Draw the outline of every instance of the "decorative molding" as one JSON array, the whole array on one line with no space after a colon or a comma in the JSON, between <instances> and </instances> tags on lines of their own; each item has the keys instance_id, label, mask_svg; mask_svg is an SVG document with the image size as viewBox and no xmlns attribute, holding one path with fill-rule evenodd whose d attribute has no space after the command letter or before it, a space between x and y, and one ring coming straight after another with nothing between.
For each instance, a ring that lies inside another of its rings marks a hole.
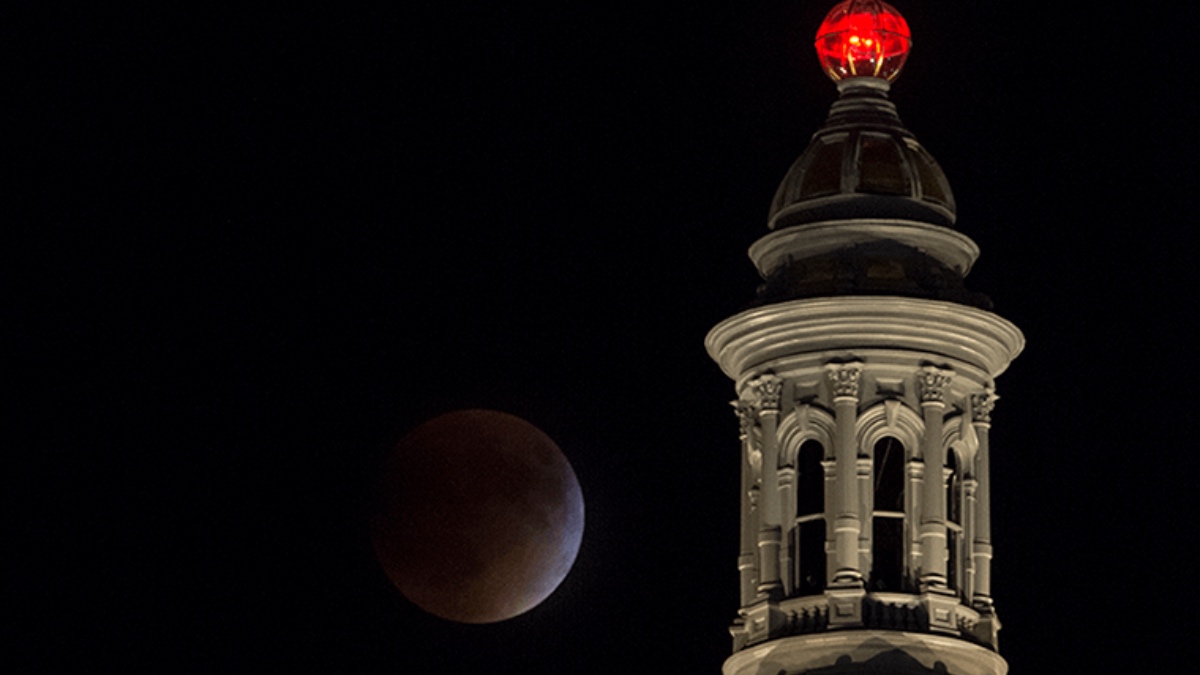
<instances>
[{"instance_id":1,"label":"decorative molding","mask_svg":"<svg viewBox=\"0 0 1200 675\"><path fill-rule=\"evenodd\" d=\"M807 403L802 403L797 406L796 415L796 422L798 430L801 435L805 435L810 429L811 420L810 422L811 405Z\"/></svg>"},{"instance_id":2,"label":"decorative molding","mask_svg":"<svg viewBox=\"0 0 1200 675\"><path fill-rule=\"evenodd\" d=\"M972 426L967 420L969 415L961 414L956 414L943 418L942 441L943 448L948 452L953 448L957 446L960 458L966 457L963 453L974 449L969 447L965 434L968 429L973 430Z\"/></svg>"},{"instance_id":3,"label":"decorative molding","mask_svg":"<svg viewBox=\"0 0 1200 675\"><path fill-rule=\"evenodd\" d=\"M786 611L783 626L779 637L819 632L826 630L829 623L828 604L800 607Z\"/></svg>"},{"instance_id":4,"label":"decorative molding","mask_svg":"<svg viewBox=\"0 0 1200 675\"><path fill-rule=\"evenodd\" d=\"M827 364L826 368L834 399L847 398L858 399L863 363L858 361L836 364Z\"/></svg>"},{"instance_id":5,"label":"decorative molding","mask_svg":"<svg viewBox=\"0 0 1200 675\"><path fill-rule=\"evenodd\" d=\"M884 405L885 421L887 429L891 431L895 429L897 424L897 418L902 404L899 400L893 399L884 400Z\"/></svg>"},{"instance_id":6,"label":"decorative molding","mask_svg":"<svg viewBox=\"0 0 1200 675\"><path fill-rule=\"evenodd\" d=\"M768 372L750 380L747 384L755 399L759 414L779 412L784 380Z\"/></svg>"},{"instance_id":7,"label":"decorative molding","mask_svg":"<svg viewBox=\"0 0 1200 675\"><path fill-rule=\"evenodd\" d=\"M749 438L751 430L754 426L755 416L753 405L746 401L739 399L730 402L730 405L734 407L734 411L739 421L739 437L744 440Z\"/></svg>"},{"instance_id":8,"label":"decorative molding","mask_svg":"<svg viewBox=\"0 0 1200 675\"><path fill-rule=\"evenodd\" d=\"M917 458L913 458L908 461L906 465L906 473L909 478L915 480L923 480L924 476L924 463L923 459Z\"/></svg>"},{"instance_id":9,"label":"decorative molding","mask_svg":"<svg viewBox=\"0 0 1200 675\"><path fill-rule=\"evenodd\" d=\"M962 485L963 493L965 502L967 498L974 498L978 492L979 481L976 478L963 478Z\"/></svg>"},{"instance_id":10,"label":"decorative molding","mask_svg":"<svg viewBox=\"0 0 1200 675\"><path fill-rule=\"evenodd\" d=\"M926 253L965 276L979 255L979 250L975 243L963 234L951 229L917 221L894 219L863 218L852 220L824 221L784 228L762 237L750 247L750 256L763 276L767 276L800 250L807 256L814 256L853 245L880 241L899 242Z\"/></svg>"},{"instance_id":11,"label":"decorative molding","mask_svg":"<svg viewBox=\"0 0 1200 675\"><path fill-rule=\"evenodd\" d=\"M821 368L820 355L842 353L851 348L858 354L880 350L934 355L964 374L974 371L988 380L1001 374L1024 347L1024 337L1016 326L993 313L950 302L894 296L845 296L841 297L800 299L751 308L721 322L710 331L705 341L707 351L726 374L742 385L757 371L784 359L812 357L811 366Z\"/></svg>"},{"instance_id":12,"label":"decorative molding","mask_svg":"<svg viewBox=\"0 0 1200 675\"><path fill-rule=\"evenodd\" d=\"M780 450L780 461L782 465L795 464L797 451L807 440L814 440L822 445L826 458L833 452L833 440L835 432L835 421L829 413L818 406L807 404L801 404L794 413L786 415L781 419L777 430L777 434Z\"/></svg>"},{"instance_id":13,"label":"decorative molding","mask_svg":"<svg viewBox=\"0 0 1200 675\"><path fill-rule=\"evenodd\" d=\"M899 406L889 406L888 400L879 404L870 406L858 416L856 427L856 446L862 451L870 451L880 439L889 436L896 438L905 447L905 458L915 457L920 446L920 440L924 433L924 419L910 407L898 401Z\"/></svg>"},{"instance_id":14,"label":"decorative molding","mask_svg":"<svg viewBox=\"0 0 1200 675\"><path fill-rule=\"evenodd\" d=\"M995 393L993 388L989 387L980 393L972 394L970 398L972 421L976 424L990 425L991 421L991 415L996 401L999 397Z\"/></svg>"},{"instance_id":15,"label":"decorative molding","mask_svg":"<svg viewBox=\"0 0 1200 675\"><path fill-rule=\"evenodd\" d=\"M934 403L944 404L946 392L954 375L953 370L932 366L925 366L918 371L917 376L918 390L922 405Z\"/></svg>"},{"instance_id":16,"label":"decorative molding","mask_svg":"<svg viewBox=\"0 0 1200 675\"><path fill-rule=\"evenodd\" d=\"M821 464L824 471L824 475L827 480L833 480L836 476L836 470L837 464L836 460L831 459L822 460Z\"/></svg>"},{"instance_id":17,"label":"decorative molding","mask_svg":"<svg viewBox=\"0 0 1200 675\"><path fill-rule=\"evenodd\" d=\"M979 446L979 439L973 424L968 421L968 417L965 415L960 417L960 436L964 445L969 453L973 457Z\"/></svg>"},{"instance_id":18,"label":"decorative molding","mask_svg":"<svg viewBox=\"0 0 1200 675\"><path fill-rule=\"evenodd\" d=\"M747 460L753 472L753 475L756 482L760 481L762 473L763 454L761 450L756 447L747 446Z\"/></svg>"}]
</instances>

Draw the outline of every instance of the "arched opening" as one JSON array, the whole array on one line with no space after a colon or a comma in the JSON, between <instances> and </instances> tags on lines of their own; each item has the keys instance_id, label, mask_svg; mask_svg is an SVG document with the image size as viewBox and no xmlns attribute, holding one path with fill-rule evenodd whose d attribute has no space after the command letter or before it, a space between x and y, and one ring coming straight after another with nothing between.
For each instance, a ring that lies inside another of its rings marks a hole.
<instances>
[{"instance_id":1,"label":"arched opening","mask_svg":"<svg viewBox=\"0 0 1200 675\"><path fill-rule=\"evenodd\" d=\"M904 523L905 464L906 454L903 444L895 437L885 436L876 442L873 449L874 510L872 516L872 567L869 586L873 590L894 592L904 590L904 564L905 556Z\"/></svg>"},{"instance_id":2,"label":"arched opening","mask_svg":"<svg viewBox=\"0 0 1200 675\"><path fill-rule=\"evenodd\" d=\"M826 555L825 551L826 525L824 513L824 487L825 481L822 463L825 448L817 440L805 440L798 450L796 460L797 475L796 480L796 491L797 514L795 531L796 590L799 595L821 594L824 590L826 577Z\"/></svg>"},{"instance_id":3,"label":"arched opening","mask_svg":"<svg viewBox=\"0 0 1200 675\"><path fill-rule=\"evenodd\" d=\"M963 559L961 550L963 537L962 506L962 479L958 454L955 448L951 447L946 454L945 483L945 492L947 520L947 581L950 588L961 589Z\"/></svg>"}]
</instances>

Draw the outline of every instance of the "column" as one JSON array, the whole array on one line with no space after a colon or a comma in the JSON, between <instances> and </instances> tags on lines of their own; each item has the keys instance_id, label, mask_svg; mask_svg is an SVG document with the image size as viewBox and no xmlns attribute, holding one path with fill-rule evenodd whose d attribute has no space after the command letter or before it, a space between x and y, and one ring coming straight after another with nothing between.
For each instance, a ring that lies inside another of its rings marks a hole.
<instances>
[{"instance_id":1,"label":"column","mask_svg":"<svg viewBox=\"0 0 1200 675\"><path fill-rule=\"evenodd\" d=\"M758 507L758 473L761 468L761 457L754 445L752 430L754 425L754 408L747 402L739 400L732 402L739 420L739 433L742 445L741 478L741 511L740 544L738 562L741 607L750 606L757 599L758 572L757 557Z\"/></svg>"},{"instance_id":2,"label":"column","mask_svg":"<svg viewBox=\"0 0 1200 675\"><path fill-rule=\"evenodd\" d=\"M776 595L783 589L780 576L781 516L781 509L778 478L779 456L777 429L783 380L769 372L747 383L755 400L762 437L761 510L758 538L760 582L757 590L761 594Z\"/></svg>"},{"instance_id":3,"label":"column","mask_svg":"<svg viewBox=\"0 0 1200 675\"><path fill-rule=\"evenodd\" d=\"M780 554L781 564L781 573L784 595L790 597L795 590L797 577L795 560L792 554L796 539L795 534L796 511L795 507L796 501L796 470L794 466L787 465L780 468L778 474L779 492L782 514L781 526L782 532L788 534L781 544Z\"/></svg>"},{"instance_id":4,"label":"column","mask_svg":"<svg viewBox=\"0 0 1200 675\"><path fill-rule=\"evenodd\" d=\"M992 604L990 593L990 566L993 552L991 539L990 518L989 435L992 411L997 397L989 387L983 393L971 395L971 415L978 442L975 458L975 476L977 483L975 498L974 536L972 543L972 554L975 577L971 602L976 608L990 611Z\"/></svg>"},{"instance_id":5,"label":"column","mask_svg":"<svg viewBox=\"0 0 1200 675\"><path fill-rule=\"evenodd\" d=\"M943 423L946 393L954 372L928 365L916 374L924 421L924 433L921 444L925 473L920 533L923 562L920 579L922 588L945 588L947 584L946 563L946 515L945 492L942 477L945 465L945 450L943 446Z\"/></svg>"},{"instance_id":6,"label":"column","mask_svg":"<svg viewBox=\"0 0 1200 675\"><path fill-rule=\"evenodd\" d=\"M962 597L969 602L974 597L976 585L976 565L974 551L974 543L976 535L976 523L978 482L971 473L963 482L963 507L962 518L963 522L962 549L964 577L960 591Z\"/></svg>"},{"instance_id":7,"label":"column","mask_svg":"<svg viewBox=\"0 0 1200 675\"><path fill-rule=\"evenodd\" d=\"M837 464L836 459L826 459L821 462L824 478L824 504L825 534L826 571L825 586L829 587L833 582L838 568L835 532L833 525L834 515L837 511L837 497L836 488Z\"/></svg>"},{"instance_id":8,"label":"column","mask_svg":"<svg viewBox=\"0 0 1200 675\"><path fill-rule=\"evenodd\" d=\"M873 468L873 460L869 457L857 457L856 466L859 518L861 525L858 544L860 568L865 576L869 576L873 566L872 520L874 508L874 487L872 482Z\"/></svg>"},{"instance_id":9,"label":"column","mask_svg":"<svg viewBox=\"0 0 1200 675\"><path fill-rule=\"evenodd\" d=\"M861 585L862 573L859 558L859 538L862 528L859 514L856 425L862 364L858 362L841 364L831 364L826 367L832 391L835 414L835 435L834 442L836 469L833 512L827 514L827 520L832 526L835 551L834 585Z\"/></svg>"},{"instance_id":10,"label":"column","mask_svg":"<svg viewBox=\"0 0 1200 675\"><path fill-rule=\"evenodd\" d=\"M906 465L907 482L905 496L906 515L905 520L906 564L904 583L906 587L913 583L916 571L923 568L923 552L921 548L920 527L923 518L924 474L924 461L918 458L910 458Z\"/></svg>"}]
</instances>

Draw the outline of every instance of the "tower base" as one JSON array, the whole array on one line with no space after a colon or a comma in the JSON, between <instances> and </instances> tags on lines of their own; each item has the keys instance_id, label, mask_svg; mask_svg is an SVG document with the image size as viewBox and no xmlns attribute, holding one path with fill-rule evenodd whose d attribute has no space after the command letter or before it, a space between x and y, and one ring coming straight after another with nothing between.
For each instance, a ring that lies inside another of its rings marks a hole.
<instances>
[{"instance_id":1,"label":"tower base","mask_svg":"<svg viewBox=\"0 0 1200 675\"><path fill-rule=\"evenodd\" d=\"M1007 675L1008 664L993 651L960 639L928 634L874 630L853 630L849 631L791 637L774 640L742 650L729 658L723 666L723 675L873 675L885 673L889 675Z\"/></svg>"}]
</instances>

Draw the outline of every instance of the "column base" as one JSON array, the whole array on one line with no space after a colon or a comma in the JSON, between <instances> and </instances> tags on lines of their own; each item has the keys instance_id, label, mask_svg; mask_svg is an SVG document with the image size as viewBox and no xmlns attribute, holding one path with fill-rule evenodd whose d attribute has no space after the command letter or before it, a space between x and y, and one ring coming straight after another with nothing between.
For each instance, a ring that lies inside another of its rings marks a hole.
<instances>
[{"instance_id":1,"label":"column base","mask_svg":"<svg viewBox=\"0 0 1200 675\"><path fill-rule=\"evenodd\" d=\"M849 628L863 626L863 599L867 596L860 579L857 581L838 584L826 589L825 596L828 600L829 606L828 620L830 628Z\"/></svg>"},{"instance_id":2,"label":"column base","mask_svg":"<svg viewBox=\"0 0 1200 675\"><path fill-rule=\"evenodd\" d=\"M926 589L922 596L922 605L927 613L929 624L929 630L934 631L948 633L956 635L960 633L957 618L959 602L953 591L943 588L935 588Z\"/></svg>"}]
</instances>

